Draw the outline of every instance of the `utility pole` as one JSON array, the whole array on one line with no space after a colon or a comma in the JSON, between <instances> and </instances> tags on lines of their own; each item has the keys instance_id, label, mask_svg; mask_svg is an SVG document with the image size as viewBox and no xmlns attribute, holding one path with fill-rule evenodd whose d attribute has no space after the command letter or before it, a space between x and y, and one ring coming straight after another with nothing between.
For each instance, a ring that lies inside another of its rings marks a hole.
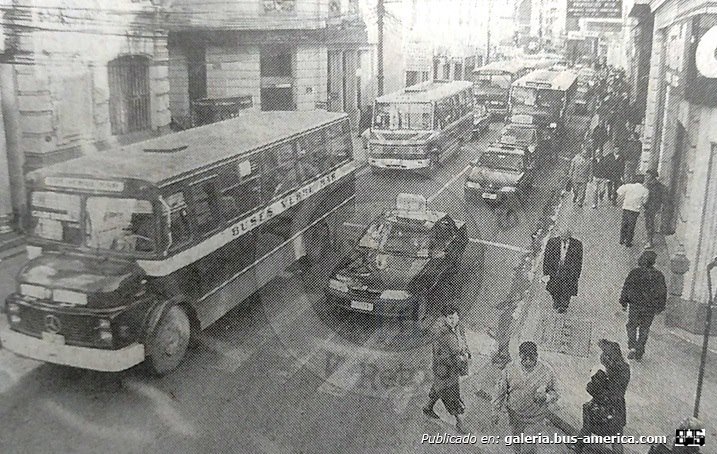
<instances>
[{"instance_id":1,"label":"utility pole","mask_svg":"<svg viewBox=\"0 0 717 454\"><path fill-rule=\"evenodd\" d=\"M378 63L377 86L378 96L382 96L384 92L384 14L385 16L384 0L378 0L377 7L378 44L377 53Z\"/></svg>"},{"instance_id":2,"label":"utility pole","mask_svg":"<svg viewBox=\"0 0 717 454\"><path fill-rule=\"evenodd\" d=\"M493 0L488 0L487 22L486 52L486 56L484 64L490 63L491 43L491 34L492 10Z\"/></svg>"}]
</instances>

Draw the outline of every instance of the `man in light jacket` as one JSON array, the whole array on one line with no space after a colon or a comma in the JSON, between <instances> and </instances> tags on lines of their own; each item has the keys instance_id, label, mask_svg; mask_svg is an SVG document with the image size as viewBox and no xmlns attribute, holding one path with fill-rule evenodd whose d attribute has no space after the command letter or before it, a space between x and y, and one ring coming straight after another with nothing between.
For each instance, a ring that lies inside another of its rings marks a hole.
<instances>
[{"instance_id":1,"label":"man in light jacket","mask_svg":"<svg viewBox=\"0 0 717 454\"><path fill-rule=\"evenodd\" d=\"M502 372L497 382L493 400L493 425L497 424L502 413L507 410L508 417L513 436L528 435L536 435L541 432L545 434L545 420L548 414L548 404L558 400L558 393L555 375L551 367L547 364L538 360L538 351L535 343L528 341L522 343L519 347L519 361L513 361ZM522 444L516 443L512 445L517 454L531 454L536 452L536 444Z\"/></svg>"},{"instance_id":2,"label":"man in light jacket","mask_svg":"<svg viewBox=\"0 0 717 454\"><path fill-rule=\"evenodd\" d=\"M624 244L627 247L631 247L633 242L634 232L637 220L640 213L643 209L648 198L649 192L648 188L643 184L644 178L641 174L635 177L636 182L620 186L617 191L617 195L624 198L622 208L622 217L620 237L620 244Z\"/></svg>"},{"instance_id":3,"label":"man in light jacket","mask_svg":"<svg viewBox=\"0 0 717 454\"><path fill-rule=\"evenodd\" d=\"M569 170L568 177L571 180L573 189L573 203L577 203L581 208L585 202L587 183L591 180L592 174L592 163L587 150L583 148L583 151L572 159Z\"/></svg>"}]
</instances>

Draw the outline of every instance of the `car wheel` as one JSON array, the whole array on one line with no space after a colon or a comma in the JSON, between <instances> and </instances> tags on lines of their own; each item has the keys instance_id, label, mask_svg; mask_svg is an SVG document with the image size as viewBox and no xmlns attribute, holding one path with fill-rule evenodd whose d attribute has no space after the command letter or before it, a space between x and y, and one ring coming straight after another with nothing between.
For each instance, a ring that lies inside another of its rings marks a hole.
<instances>
[{"instance_id":1,"label":"car wheel","mask_svg":"<svg viewBox=\"0 0 717 454\"><path fill-rule=\"evenodd\" d=\"M151 372L156 375L163 375L177 368L184 358L188 349L191 333L190 321L185 311L180 307L175 305L166 310L146 343L147 355L147 364Z\"/></svg>"}]
</instances>

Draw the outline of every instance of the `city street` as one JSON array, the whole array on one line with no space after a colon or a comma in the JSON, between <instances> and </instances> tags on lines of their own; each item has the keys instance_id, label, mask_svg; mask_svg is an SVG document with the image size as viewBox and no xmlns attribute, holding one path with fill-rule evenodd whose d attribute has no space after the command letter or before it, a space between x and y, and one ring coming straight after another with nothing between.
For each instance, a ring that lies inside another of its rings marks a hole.
<instances>
[{"instance_id":1,"label":"city street","mask_svg":"<svg viewBox=\"0 0 717 454\"><path fill-rule=\"evenodd\" d=\"M431 383L431 348L428 330L418 332L412 323L336 311L326 306L322 290L337 255L328 253L308 270L283 275L203 332L180 369L162 378L149 377L140 367L118 374L107 374L36 363L0 350L0 451L5 452L158 452L318 453L453 452L513 452L501 443L483 446L420 444L422 433L455 432L453 421L439 403L436 408L442 420L429 420L420 412ZM358 234L370 219L395 204L396 195L403 192L423 194L431 207L467 222L471 241L464 255L458 278L435 295L434 303L454 302L459 308L473 355L472 374L463 381L467 425L476 435L505 435L508 428L490 426L490 406L472 381L495 353L498 326L506 306L503 301L511 286L514 271L531 247L531 234L559 190L568 160L577 150L587 118L574 117L567 142L573 148L562 150L559 160L542 168L528 197L515 207L515 216L499 222L496 211L480 201L466 204L462 191L467 166L498 133L501 124L493 124L487 136L467 144L431 177L360 170L357 180L356 213L344 230ZM0 262L0 292L3 298L14 286L12 277L23 259L23 255ZM428 326L438 315L439 303L429 308ZM561 452L554 445L549 452Z\"/></svg>"}]
</instances>

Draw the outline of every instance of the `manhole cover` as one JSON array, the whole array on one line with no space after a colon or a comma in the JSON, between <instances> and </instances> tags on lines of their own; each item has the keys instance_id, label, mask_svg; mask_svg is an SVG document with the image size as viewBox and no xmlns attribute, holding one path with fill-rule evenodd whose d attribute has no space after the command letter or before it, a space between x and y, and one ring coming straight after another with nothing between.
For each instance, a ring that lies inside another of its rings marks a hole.
<instances>
[{"instance_id":1,"label":"manhole cover","mask_svg":"<svg viewBox=\"0 0 717 454\"><path fill-rule=\"evenodd\" d=\"M542 319L541 324L539 342L539 347L545 350L557 352L569 355L585 357L589 356L591 339L592 325L592 321L583 319L578 319L561 316L552 315Z\"/></svg>"}]
</instances>

